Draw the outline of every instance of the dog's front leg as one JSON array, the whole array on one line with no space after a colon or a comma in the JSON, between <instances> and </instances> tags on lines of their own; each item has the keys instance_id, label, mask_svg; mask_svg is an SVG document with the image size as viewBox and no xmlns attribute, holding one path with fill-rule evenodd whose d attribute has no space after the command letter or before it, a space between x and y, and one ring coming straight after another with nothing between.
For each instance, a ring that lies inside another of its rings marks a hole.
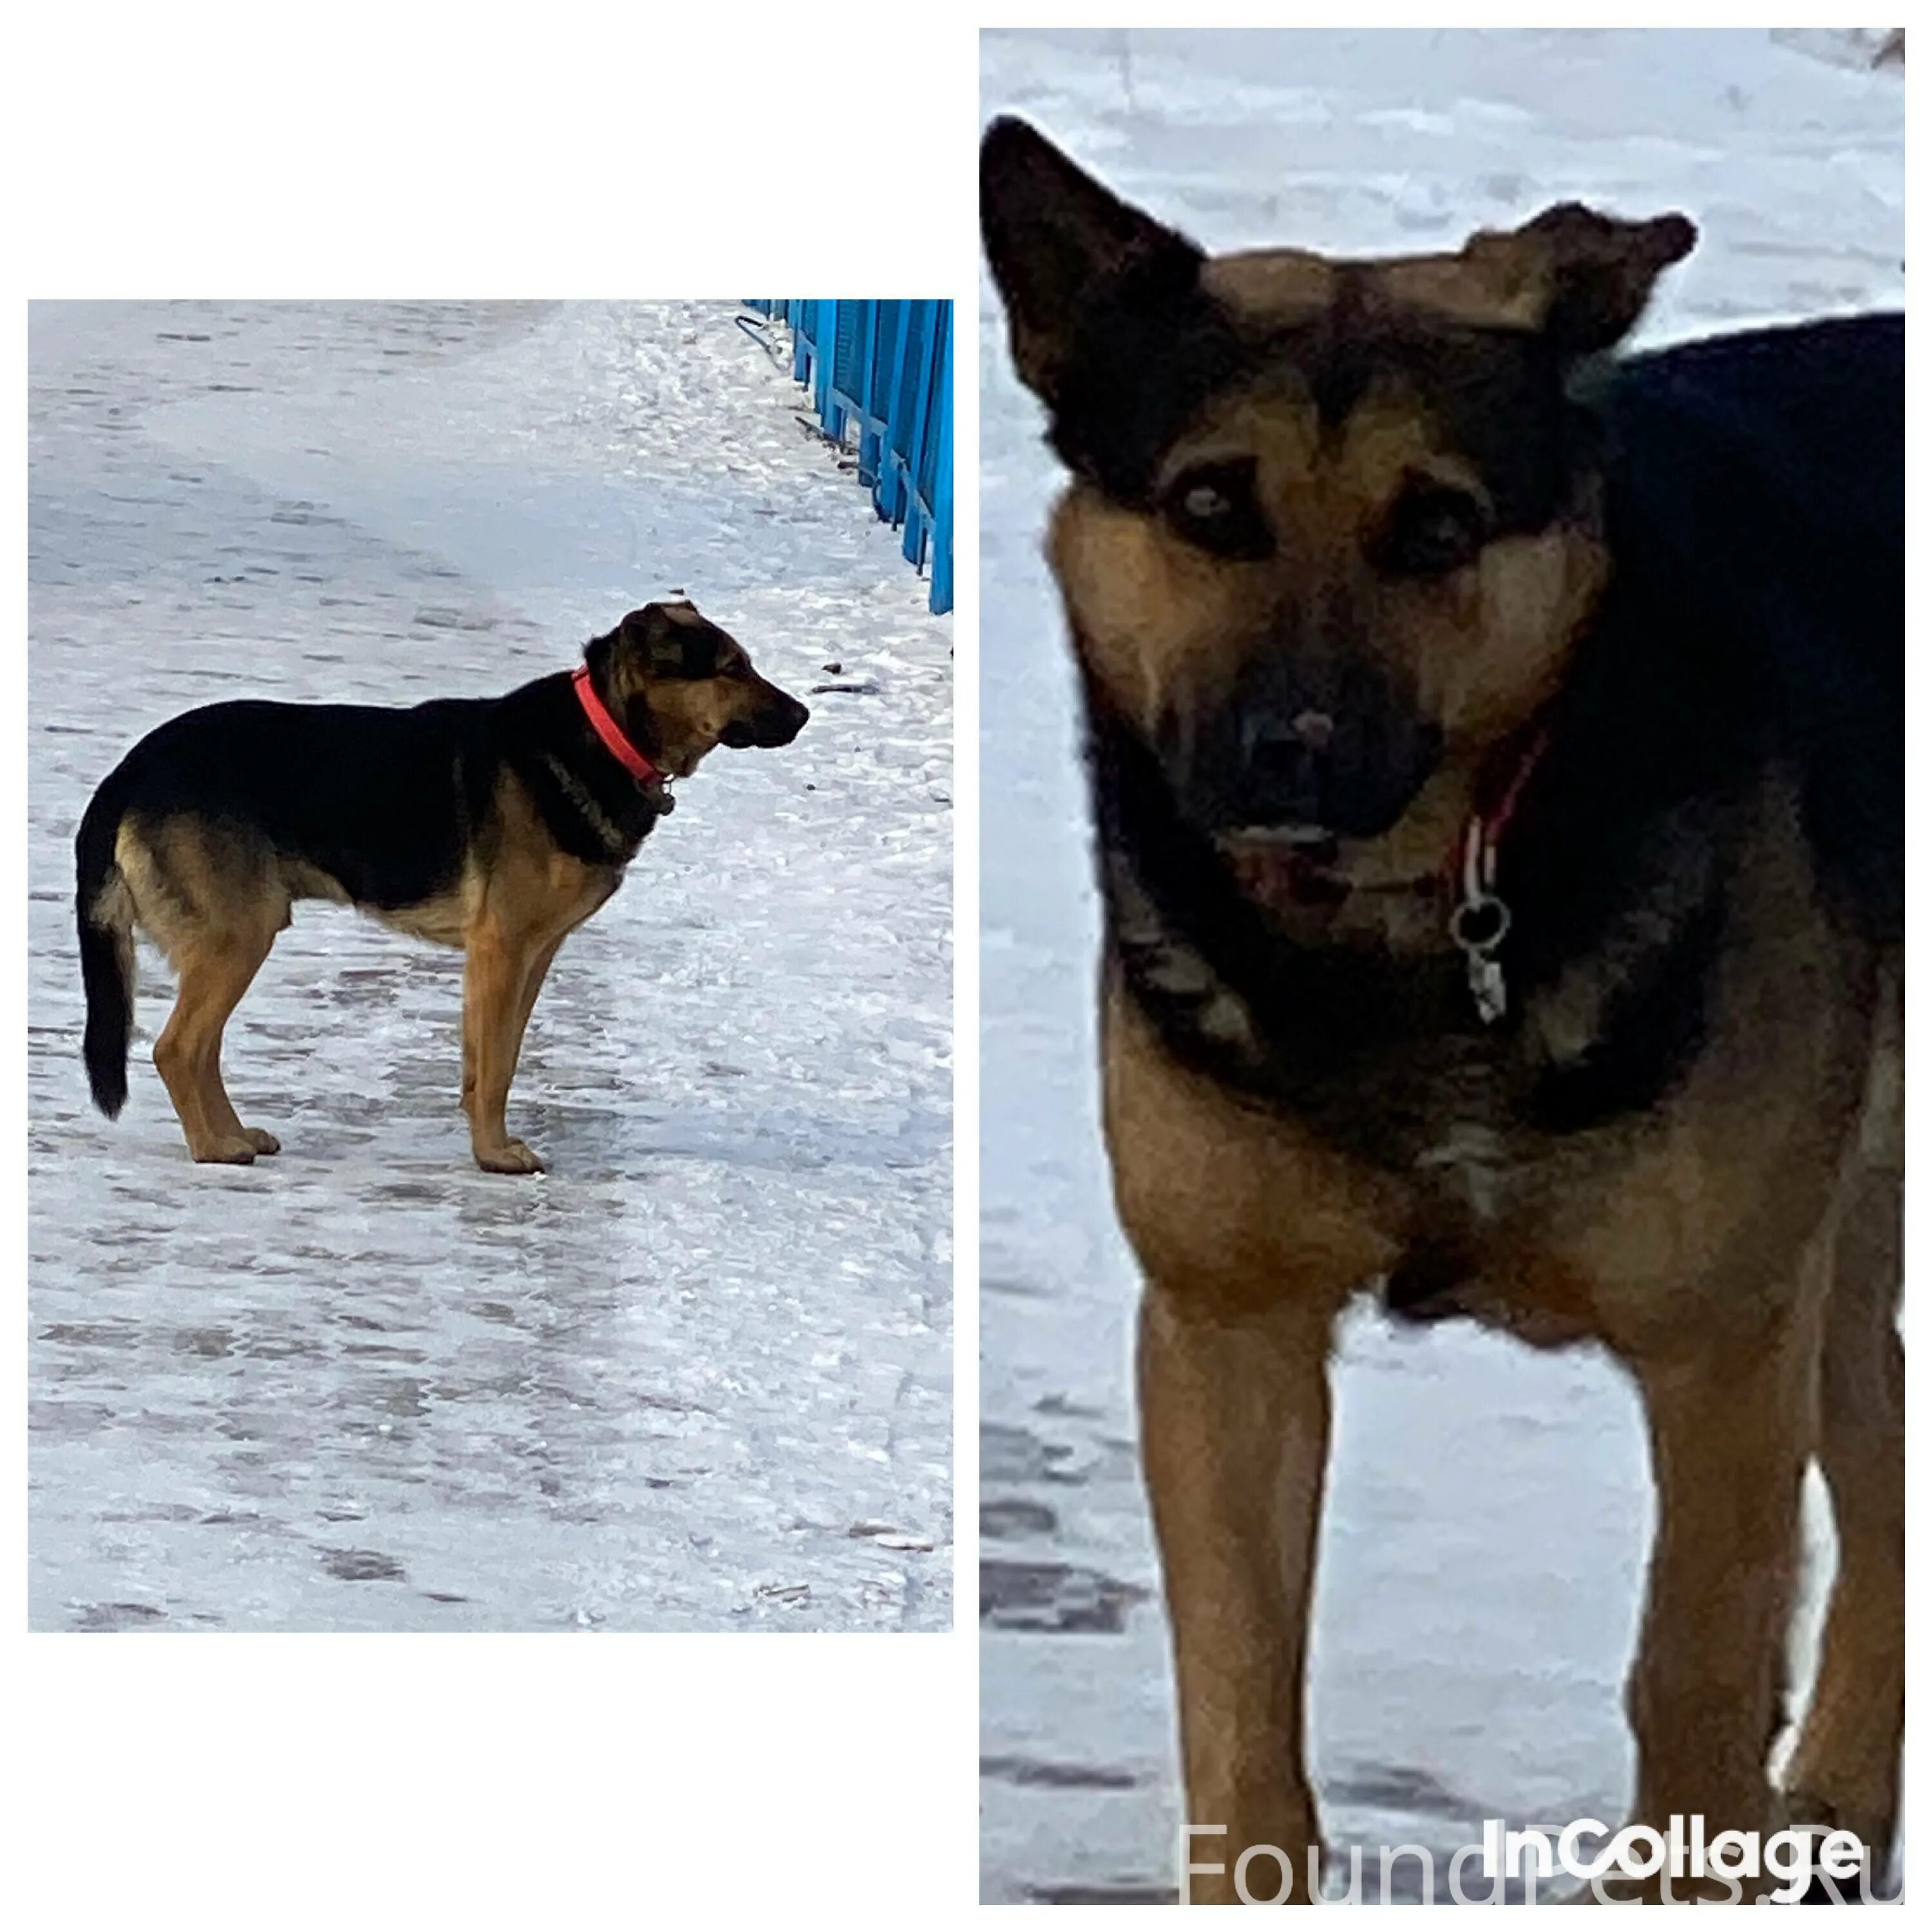
<instances>
[{"instance_id":1,"label":"dog's front leg","mask_svg":"<svg viewBox=\"0 0 1932 1932\"><path fill-rule=\"evenodd\" d=\"M1722 1830L1766 1832L1778 1822L1767 1760L1780 1720L1784 1659L1798 1557L1801 1481L1810 1449L1815 1324L1808 1306L1772 1315L1750 1333L1708 1335L1695 1351L1633 1364L1646 1403L1658 1513L1645 1614L1628 1701L1639 1757L1636 1820L1666 1832L1673 1814L1702 1814L1706 1843Z\"/></svg>"},{"instance_id":2,"label":"dog's front leg","mask_svg":"<svg viewBox=\"0 0 1932 1932\"><path fill-rule=\"evenodd\" d=\"M1172 1622L1186 1790L1182 1860L1184 1897L1194 1902L1240 1903L1237 1871L1250 1899L1274 1900L1288 1877L1292 1902L1309 1903L1310 1850L1319 1869L1319 1824L1304 1762L1304 1684L1309 1605L1329 1438L1330 1308L1288 1300L1253 1310L1202 1306L1156 1283L1150 1286L1142 1307L1138 1362L1143 1454ZM1222 1868L1192 1876L1186 1866Z\"/></svg>"},{"instance_id":3,"label":"dog's front leg","mask_svg":"<svg viewBox=\"0 0 1932 1932\"><path fill-rule=\"evenodd\" d=\"M529 1174L542 1172L542 1162L526 1144L508 1136L505 1118L508 1094L517 1059L524 1016L523 998L536 948L487 917L478 920L466 938L464 983L464 1090L474 1156L478 1166L492 1173Z\"/></svg>"},{"instance_id":4,"label":"dog's front leg","mask_svg":"<svg viewBox=\"0 0 1932 1932\"><path fill-rule=\"evenodd\" d=\"M1895 1312L1902 1274L1902 1172L1868 1176L1854 1195L1834 1246L1834 1281L1826 1317L1820 1375L1820 1458L1829 1488L1840 1552L1816 1682L1803 1737L1790 1772L1790 1808L1798 1820L1854 1832L1867 1849L1876 1883L1886 1884L1899 1804L1906 1666L1904 1360Z\"/></svg>"}]
</instances>

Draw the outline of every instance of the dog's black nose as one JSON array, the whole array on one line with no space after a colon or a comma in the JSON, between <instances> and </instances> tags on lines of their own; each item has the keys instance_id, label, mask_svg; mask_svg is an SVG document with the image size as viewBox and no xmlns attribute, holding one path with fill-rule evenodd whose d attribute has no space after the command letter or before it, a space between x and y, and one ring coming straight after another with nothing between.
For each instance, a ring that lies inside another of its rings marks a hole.
<instances>
[{"instance_id":1,"label":"dog's black nose","mask_svg":"<svg viewBox=\"0 0 1932 1932\"><path fill-rule=\"evenodd\" d=\"M1239 814L1255 824L1316 829L1346 837L1372 837L1388 829L1407 806L1436 762L1440 743L1434 731L1406 717L1298 706L1261 708L1244 720L1242 764L1237 784Z\"/></svg>"},{"instance_id":2,"label":"dog's black nose","mask_svg":"<svg viewBox=\"0 0 1932 1932\"><path fill-rule=\"evenodd\" d=\"M760 718L758 742L764 747L778 747L793 742L810 717L807 706L785 694L779 694L776 702L766 709Z\"/></svg>"},{"instance_id":3,"label":"dog's black nose","mask_svg":"<svg viewBox=\"0 0 1932 1932\"><path fill-rule=\"evenodd\" d=\"M1328 827L1334 794L1334 751L1336 735L1334 719L1328 713L1310 710L1286 721L1264 716L1249 721L1244 796L1261 823Z\"/></svg>"},{"instance_id":4,"label":"dog's black nose","mask_svg":"<svg viewBox=\"0 0 1932 1932\"><path fill-rule=\"evenodd\" d=\"M1288 736L1316 754L1324 752L1333 741L1336 730L1335 721L1328 712L1310 709L1302 711L1288 722Z\"/></svg>"}]
</instances>

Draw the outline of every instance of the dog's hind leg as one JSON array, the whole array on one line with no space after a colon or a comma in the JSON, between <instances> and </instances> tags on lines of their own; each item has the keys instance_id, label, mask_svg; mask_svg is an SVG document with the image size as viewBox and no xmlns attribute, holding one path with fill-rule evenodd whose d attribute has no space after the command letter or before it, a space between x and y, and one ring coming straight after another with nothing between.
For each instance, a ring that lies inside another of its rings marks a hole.
<instances>
[{"instance_id":1,"label":"dog's hind leg","mask_svg":"<svg viewBox=\"0 0 1932 1932\"><path fill-rule=\"evenodd\" d=\"M181 979L174 1009L154 1047L154 1060L181 1121L193 1158L198 1162L242 1163L279 1151L280 1143L271 1132L243 1126L226 1092L218 1064L225 1024L271 950L278 926L265 920L247 926L196 932L189 941L172 950Z\"/></svg>"},{"instance_id":2,"label":"dog's hind leg","mask_svg":"<svg viewBox=\"0 0 1932 1932\"><path fill-rule=\"evenodd\" d=\"M1820 1374L1819 1455L1831 1495L1839 1552L1817 1679L1804 1732L1786 1780L1796 1819L1853 1832L1867 1849L1874 1882L1885 1883L1898 1815L1903 1733L1905 1651L1904 1358L1894 1312L1902 1279L1902 1171L1869 1168L1857 1176L1837 1234Z\"/></svg>"},{"instance_id":3,"label":"dog's hind leg","mask_svg":"<svg viewBox=\"0 0 1932 1932\"><path fill-rule=\"evenodd\" d=\"M1792 1612L1798 1548L1800 1486L1811 1445L1817 1325L1816 1298L1809 1294L1748 1328L1702 1331L1695 1348L1632 1362L1645 1401L1658 1513L1641 1635L1628 1697L1639 1761L1634 1820L1664 1832L1673 1814L1703 1816L1707 1840L1724 1830L1764 1832L1774 1828L1778 1807L1768 1777L1768 1753L1781 1720L1784 1652ZM1682 1899L1695 1889L1687 1880L1672 1889Z\"/></svg>"},{"instance_id":4,"label":"dog's hind leg","mask_svg":"<svg viewBox=\"0 0 1932 1932\"><path fill-rule=\"evenodd\" d=\"M1214 1868L1183 1879L1190 1902L1240 1903L1237 1875L1250 1898L1310 1903L1310 1864L1320 1871L1320 1826L1304 1758L1306 1634L1316 1545L1329 1443L1329 1311L1292 1300L1224 1317L1151 1284L1143 1306L1138 1358L1143 1454L1172 1624L1186 1792L1182 1865Z\"/></svg>"}]
</instances>

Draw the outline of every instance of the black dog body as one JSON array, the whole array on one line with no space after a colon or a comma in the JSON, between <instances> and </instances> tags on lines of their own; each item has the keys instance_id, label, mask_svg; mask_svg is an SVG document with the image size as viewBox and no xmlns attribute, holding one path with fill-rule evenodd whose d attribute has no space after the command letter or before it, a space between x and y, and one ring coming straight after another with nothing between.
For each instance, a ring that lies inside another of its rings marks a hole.
<instances>
[{"instance_id":1,"label":"black dog body","mask_svg":"<svg viewBox=\"0 0 1932 1932\"><path fill-rule=\"evenodd\" d=\"M568 673L554 673L497 699L435 699L410 708L236 700L200 708L171 719L136 745L94 794L81 835L98 857L92 883L98 891L112 850L102 833L128 820L157 830L178 818L221 826L296 898L325 898L405 922L412 910L452 893L489 825L500 777L510 772L527 788L558 848L587 863L622 867L672 802L666 790L640 788L609 758L575 702Z\"/></svg>"},{"instance_id":2,"label":"black dog body","mask_svg":"<svg viewBox=\"0 0 1932 1932\"><path fill-rule=\"evenodd\" d=\"M668 781L688 774L713 746L788 743L806 720L806 707L758 677L736 644L687 604L651 605L586 648L590 690L644 766L634 776L602 738L571 673L551 674L496 699L437 699L409 708L234 700L183 713L142 739L97 790L76 836L78 926L88 1013L85 1056L96 1102L112 1117L124 1102L132 992L131 932L138 926L156 940L182 977L182 1000L156 1052L197 1158L236 1159L274 1150L272 1136L235 1124L218 1077L219 1030L298 899L346 902L412 935L466 950L472 968L466 982L465 1106L472 1108L487 1060L482 1118L472 1117L479 1162L533 1172L534 1159L489 1118L498 1078L506 1090L530 1006L560 939L614 891L644 838L673 806Z\"/></svg>"}]
</instances>

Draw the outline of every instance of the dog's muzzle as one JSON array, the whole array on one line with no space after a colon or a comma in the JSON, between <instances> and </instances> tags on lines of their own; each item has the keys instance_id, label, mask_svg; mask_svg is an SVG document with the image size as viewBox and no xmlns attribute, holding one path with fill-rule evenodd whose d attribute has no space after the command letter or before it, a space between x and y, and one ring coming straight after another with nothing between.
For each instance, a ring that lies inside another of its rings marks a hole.
<instances>
[{"instance_id":1,"label":"dog's muzzle","mask_svg":"<svg viewBox=\"0 0 1932 1932\"><path fill-rule=\"evenodd\" d=\"M730 748L774 748L791 743L808 720L811 713L806 706L784 692L774 691L771 699L748 720L733 720L720 734L720 742Z\"/></svg>"},{"instance_id":2,"label":"dog's muzzle","mask_svg":"<svg viewBox=\"0 0 1932 1932\"><path fill-rule=\"evenodd\" d=\"M1388 830L1406 810L1435 767L1442 749L1439 732L1394 706L1333 707L1290 699L1288 702L1244 708L1232 731L1233 759L1216 818L1227 829L1259 828L1276 830L1290 843L1370 838Z\"/></svg>"}]
</instances>

